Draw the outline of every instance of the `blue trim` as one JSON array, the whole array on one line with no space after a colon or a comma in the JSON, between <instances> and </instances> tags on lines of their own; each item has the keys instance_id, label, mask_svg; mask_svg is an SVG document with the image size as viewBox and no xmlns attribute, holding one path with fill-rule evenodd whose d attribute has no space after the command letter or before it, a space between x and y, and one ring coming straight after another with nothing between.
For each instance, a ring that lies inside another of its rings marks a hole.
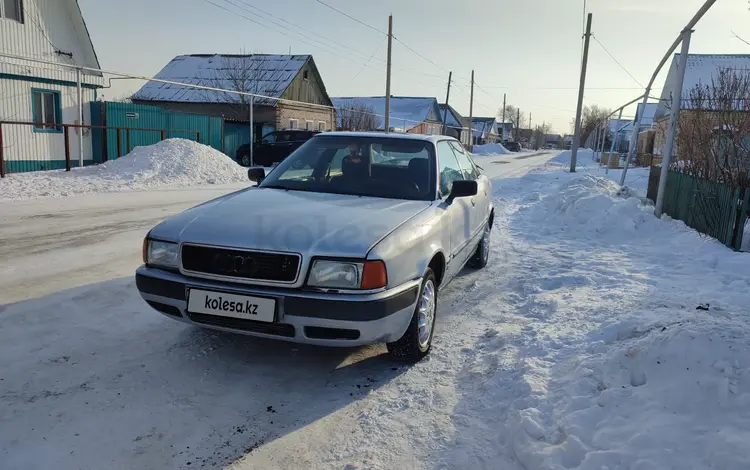
<instances>
[{"instance_id":1,"label":"blue trim","mask_svg":"<svg viewBox=\"0 0 750 470\"><path fill-rule=\"evenodd\" d=\"M62 124L61 92L54 90L31 88L32 121L35 120L36 112L37 111L36 104L35 95L39 93L50 93L56 96L55 103L55 123ZM60 126L52 128L42 128L34 126L33 128L33 132L38 133L63 133L63 128Z\"/></svg>"},{"instance_id":2,"label":"blue trim","mask_svg":"<svg viewBox=\"0 0 750 470\"><path fill-rule=\"evenodd\" d=\"M36 77L4 73L0 73L0 79L5 79L38 83L54 85L77 87L77 83L72 81L67 81ZM104 86L82 83L82 88L87 89L95 89L102 88Z\"/></svg>"}]
</instances>

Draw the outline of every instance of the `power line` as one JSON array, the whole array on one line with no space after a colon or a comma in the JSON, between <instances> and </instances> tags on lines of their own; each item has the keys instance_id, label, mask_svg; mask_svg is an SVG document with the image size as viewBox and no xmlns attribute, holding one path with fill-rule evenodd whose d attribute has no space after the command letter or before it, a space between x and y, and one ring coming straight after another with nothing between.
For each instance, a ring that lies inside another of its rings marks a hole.
<instances>
[{"instance_id":1,"label":"power line","mask_svg":"<svg viewBox=\"0 0 750 470\"><path fill-rule=\"evenodd\" d=\"M733 31L730 32L738 39L749 46L750 46L750 42L747 41L741 37Z\"/></svg>"},{"instance_id":2,"label":"power line","mask_svg":"<svg viewBox=\"0 0 750 470\"><path fill-rule=\"evenodd\" d=\"M417 51L399 39L395 36L392 38L397 41L397 42L401 44L409 50L423 59L435 66L446 72L450 72L449 70L439 65L433 61Z\"/></svg>"},{"instance_id":3,"label":"power line","mask_svg":"<svg viewBox=\"0 0 750 470\"><path fill-rule=\"evenodd\" d=\"M326 3L321 0L316 0L317 2L334 11L360 24L379 33L387 36L387 33L352 16Z\"/></svg>"},{"instance_id":4,"label":"power line","mask_svg":"<svg viewBox=\"0 0 750 470\"><path fill-rule=\"evenodd\" d=\"M378 45L377 47L368 60L357 73L352 79L353 82L361 73L377 53L387 38L388 37L384 37Z\"/></svg>"},{"instance_id":5,"label":"power line","mask_svg":"<svg viewBox=\"0 0 750 470\"><path fill-rule=\"evenodd\" d=\"M623 71L640 86L645 89L645 87L617 60L599 40L596 36L592 34L592 36L595 41L617 64Z\"/></svg>"}]
</instances>

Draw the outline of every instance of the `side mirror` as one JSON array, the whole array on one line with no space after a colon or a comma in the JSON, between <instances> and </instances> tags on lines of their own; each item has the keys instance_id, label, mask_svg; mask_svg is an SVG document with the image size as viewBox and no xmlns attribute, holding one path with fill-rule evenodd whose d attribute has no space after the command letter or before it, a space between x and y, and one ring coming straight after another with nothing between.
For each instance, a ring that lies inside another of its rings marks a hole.
<instances>
[{"instance_id":1,"label":"side mirror","mask_svg":"<svg viewBox=\"0 0 750 470\"><path fill-rule=\"evenodd\" d=\"M452 189L447 201L450 205L455 198L475 196L478 192L478 186L476 180L455 180L452 185Z\"/></svg>"},{"instance_id":2,"label":"side mirror","mask_svg":"<svg viewBox=\"0 0 750 470\"><path fill-rule=\"evenodd\" d=\"M264 180L265 176L265 169L261 167L253 167L248 169L248 176L249 180L255 182L259 184Z\"/></svg>"}]
</instances>

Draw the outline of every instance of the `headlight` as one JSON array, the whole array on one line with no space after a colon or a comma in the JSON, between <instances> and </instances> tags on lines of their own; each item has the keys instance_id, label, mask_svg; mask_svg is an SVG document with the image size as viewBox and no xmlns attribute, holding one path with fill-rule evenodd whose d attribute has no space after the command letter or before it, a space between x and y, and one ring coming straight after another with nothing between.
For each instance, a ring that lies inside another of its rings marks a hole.
<instances>
[{"instance_id":1,"label":"headlight","mask_svg":"<svg viewBox=\"0 0 750 470\"><path fill-rule=\"evenodd\" d=\"M145 239L144 256L144 262L149 265L171 268L178 268L178 244L174 243Z\"/></svg>"},{"instance_id":2,"label":"headlight","mask_svg":"<svg viewBox=\"0 0 750 470\"><path fill-rule=\"evenodd\" d=\"M325 260L317 260L313 262L307 284L316 287L348 289L375 289L387 286L387 278L385 270L385 264L381 261L370 261L356 262Z\"/></svg>"}]
</instances>

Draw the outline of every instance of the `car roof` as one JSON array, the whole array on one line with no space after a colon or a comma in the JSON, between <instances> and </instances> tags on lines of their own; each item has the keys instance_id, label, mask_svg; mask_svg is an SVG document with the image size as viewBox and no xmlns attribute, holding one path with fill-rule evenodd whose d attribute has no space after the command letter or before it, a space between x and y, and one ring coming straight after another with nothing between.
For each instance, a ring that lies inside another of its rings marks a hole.
<instances>
[{"instance_id":1,"label":"car roof","mask_svg":"<svg viewBox=\"0 0 750 470\"><path fill-rule=\"evenodd\" d=\"M344 138L349 137L360 137L383 138L389 138L405 140L413 140L430 142L435 143L442 140L450 140L458 142L455 138L443 135L434 135L412 134L389 132L391 133L379 132L362 132L340 131L333 132L322 132L318 135L323 136L340 137Z\"/></svg>"}]
</instances>

